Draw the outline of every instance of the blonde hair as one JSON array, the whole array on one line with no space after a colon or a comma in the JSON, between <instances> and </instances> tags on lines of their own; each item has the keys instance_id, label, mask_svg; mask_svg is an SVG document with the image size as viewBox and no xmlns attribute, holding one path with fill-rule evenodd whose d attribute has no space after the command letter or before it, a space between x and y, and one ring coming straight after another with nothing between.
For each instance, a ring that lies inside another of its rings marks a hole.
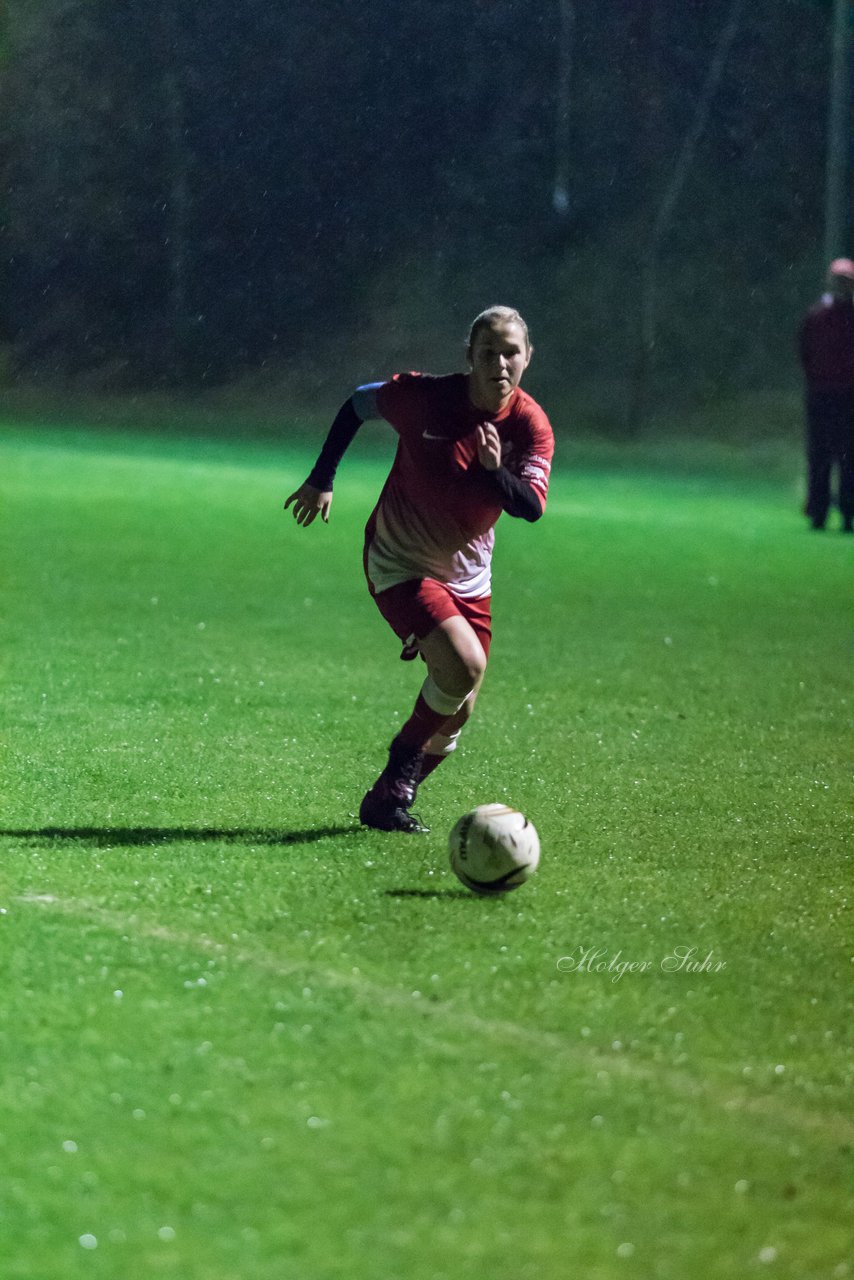
<instances>
[{"instance_id":1,"label":"blonde hair","mask_svg":"<svg viewBox=\"0 0 854 1280\"><path fill-rule=\"evenodd\" d=\"M532 347L529 336L527 324L518 311L508 306L494 305L481 312L471 324L466 346L467 355L471 358L474 342L478 333L497 324L516 323L521 327L525 340L526 350L531 351Z\"/></svg>"}]
</instances>

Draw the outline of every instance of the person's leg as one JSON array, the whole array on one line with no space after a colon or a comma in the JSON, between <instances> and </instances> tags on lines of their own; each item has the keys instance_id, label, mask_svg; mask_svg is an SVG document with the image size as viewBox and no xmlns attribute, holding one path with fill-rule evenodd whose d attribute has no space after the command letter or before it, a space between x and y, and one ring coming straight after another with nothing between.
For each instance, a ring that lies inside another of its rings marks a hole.
<instances>
[{"instance_id":1,"label":"person's leg","mask_svg":"<svg viewBox=\"0 0 854 1280\"><path fill-rule=\"evenodd\" d=\"M425 746L420 778L422 782L455 751L463 728L472 715L483 677L482 673L475 686L457 713L449 718L432 736ZM489 654L491 639L490 599L486 597L480 600L460 602L465 617L474 630L486 661Z\"/></svg>"},{"instance_id":2,"label":"person's leg","mask_svg":"<svg viewBox=\"0 0 854 1280\"><path fill-rule=\"evenodd\" d=\"M848 395L845 416L840 420L836 449L839 479L838 496L838 503L842 519L842 527L845 532L854 532L854 395Z\"/></svg>"},{"instance_id":3,"label":"person's leg","mask_svg":"<svg viewBox=\"0 0 854 1280\"><path fill-rule=\"evenodd\" d=\"M823 393L812 392L807 395L807 433L806 450L807 472L807 496L805 512L815 529L824 529L830 504L830 478L832 457L830 447L833 413L832 399Z\"/></svg>"},{"instance_id":4,"label":"person's leg","mask_svg":"<svg viewBox=\"0 0 854 1280\"><path fill-rule=\"evenodd\" d=\"M360 819L364 824L378 829L414 831L423 829L419 821L407 813L414 803L424 764L426 748L447 723L460 716L467 701L480 684L487 659L472 627L458 614L440 621L419 643L429 671L419 693L412 713L390 745L388 761L379 777L363 799L360 809Z\"/></svg>"},{"instance_id":5,"label":"person's leg","mask_svg":"<svg viewBox=\"0 0 854 1280\"><path fill-rule=\"evenodd\" d=\"M428 579L406 582L374 596L379 609L401 638L415 634L427 666L427 675L410 716L390 745L387 765L363 799L359 817L365 825L385 830L417 831L423 828L408 812L416 796L425 746L446 721L459 713L469 695L479 683L487 659L475 631L459 613L460 604L445 585Z\"/></svg>"},{"instance_id":6,"label":"person's leg","mask_svg":"<svg viewBox=\"0 0 854 1280\"><path fill-rule=\"evenodd\" d=\"M474 689L458 712L447 720L443 724L431 737L425 745L419 776L419 784L423 781L456 750L461 732L473 711L480 685L478 681L478 686Z\"/></svg>"},{"instance_id":7,"label":"person's leg","mask_svg":"<svg viewBox=\"0 0 854 1280\"><path fill-rule=\"evenodd\" d=\"M479 688L486 667L486 655L474 629L462 615L452 615L439 623L418 643L426 663L428 672L412 714L398 735L398 740L422 750L435 733L447 723L460 716L469 698Z\"/></svg>"}]
</instances>

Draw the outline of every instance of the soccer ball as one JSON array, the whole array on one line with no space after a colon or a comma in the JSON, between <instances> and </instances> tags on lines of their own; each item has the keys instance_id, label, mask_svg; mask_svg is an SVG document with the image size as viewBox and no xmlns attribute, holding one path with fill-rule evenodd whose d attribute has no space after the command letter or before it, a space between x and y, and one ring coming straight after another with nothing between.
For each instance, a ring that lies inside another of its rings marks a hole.
<instances>
[{"instance_id":1,"label":"soccer ball","mask_svg":"<svg viewBox=\"0 0 854 1280\"><path fill-rule=\"evenodd\" d=\"M522 813L503 804L494 803L481 805L459 818L449 834L449 851L451 868L463 884L474 892L485 895L495 895L517 888L532 876L538 867L540 856L539 838L534 827Z\"/></svg>"}]
</instances>

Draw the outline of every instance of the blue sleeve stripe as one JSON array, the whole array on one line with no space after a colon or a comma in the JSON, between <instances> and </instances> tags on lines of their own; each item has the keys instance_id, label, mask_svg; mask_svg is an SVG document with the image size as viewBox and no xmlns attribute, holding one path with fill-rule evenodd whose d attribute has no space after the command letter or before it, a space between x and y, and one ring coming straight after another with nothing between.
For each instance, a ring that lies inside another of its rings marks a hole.
<instances>
[{"instance_id":1,"label":"blue sleeve stripe","mask_svg":"<svg viewBox=\"0 0 854 1280\"><path fill-rule=\"evenodd\" d=\"M382 417L377 406L377 391L384 384L380 382L373 382L358 386L351 397L351 401L354 411L361 421Z\"/></svg>"}]
</instances>

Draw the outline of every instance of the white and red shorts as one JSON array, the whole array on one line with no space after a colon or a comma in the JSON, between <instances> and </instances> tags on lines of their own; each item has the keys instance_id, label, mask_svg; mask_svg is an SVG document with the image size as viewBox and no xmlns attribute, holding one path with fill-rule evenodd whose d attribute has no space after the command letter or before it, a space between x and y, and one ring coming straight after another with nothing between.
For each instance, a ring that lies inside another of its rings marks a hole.
<instances>
[{"instance_id":1,"label":"white and red shorts","mask_svg":"<svg viewBox=\"0 0 854 1280\"><path fill-rule=\"evenodd\" d=\"M408 646L424 638L438 625L451 616L461 616L472 626L488 658L491 636L491 596L468 600L456 596L449 586L434 579L424 578L408 580L379 592L374 591L369 581L369 589L381 614L404 644Z\"/></svg>"}]
</instances>

